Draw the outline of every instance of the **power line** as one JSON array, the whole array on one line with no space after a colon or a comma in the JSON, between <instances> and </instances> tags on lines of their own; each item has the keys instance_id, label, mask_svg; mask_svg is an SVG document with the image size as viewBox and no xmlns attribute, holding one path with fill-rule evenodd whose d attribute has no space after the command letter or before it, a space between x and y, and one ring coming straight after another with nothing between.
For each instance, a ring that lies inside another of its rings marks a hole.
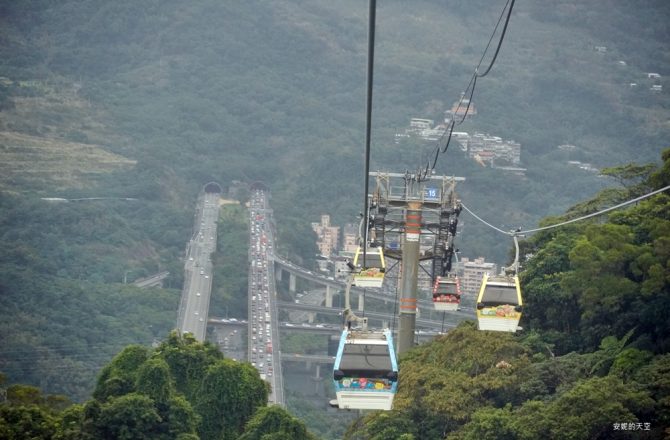
<instances>
[{"instance_id":1,"label":"power line","mask_svg":"<svg viewBox=\"0 0 670 440\"><path fill-rule=\"evenodd\" d=\"M487 226L497 231L506 235L513 236L523 235L555 228L590 218L600 215L640 201L670 189L670 185L664 187L646 194L605 209L589 214L552 225L528 230L510 231L506 231L497 227L486 221L476 214L464 204L460 205L469 213L478 220Z\"/></svg>"},{"instance_id":2,"label":"power line","mask_svg":"<svg viewBox=\"0 0 670 440\"><path fill-rule=\"evenodd\" d=\"M373 85L374 53L375 28L376 16L376 0L369 0L369 16L368 39L367 79L366 122L365 145L365 163L364 186L364 209L363 214L365 222L365 226L363 238L363 268L367 267L366 265L368 234L368 203L369 181L371 141L371 128Z\"/></svg>"},{"instance_id":3,"label":"power line","mask_svg":"<svg viewBox=\"0 0 670 440\"><path fill-rule=\"evenodd\" d=\"M515 0L511 0L511 5L509 0L508 0L495 27L493 32L475 72L477 77L483 77L487 75L491 70L496 60L502 45L507 29L511 15L511 12L514 6ZM509 4L509 9L505 23L496 50L492 59L488 67L484 73L479 74L477 72L492 41L492 40L504 14L504 10L505 11Z\"/></svg>"},{"instance_id":4,"label":"power line","mask_svg":"<svg viewBox=\"0 0 670 440\"><path fill-rule=\"evenodd\" d=\"M434 156L432 167L429 161L423 171L417 171L416 180L421 181L425 180L434 169L437 163L439 156L446 153L450 143L455 126L461 125L465 120L469 112L478 78L485 77L492 69L498 56L504 40L515 2L515 0L507 0L507 1L492 32L488 42L466 88L462 94L455 111L449 124L444 133L440 136L434 149ZM483 73L479 73L480 68L502 21L506 15L505 22L494 54L487 68ZM466 107L462 117L457 124L456 120L465 100L465 96L468 96ZM441 142L446 138L446 143L444 147L440 147Z\"/></svg>"}]
</instances>

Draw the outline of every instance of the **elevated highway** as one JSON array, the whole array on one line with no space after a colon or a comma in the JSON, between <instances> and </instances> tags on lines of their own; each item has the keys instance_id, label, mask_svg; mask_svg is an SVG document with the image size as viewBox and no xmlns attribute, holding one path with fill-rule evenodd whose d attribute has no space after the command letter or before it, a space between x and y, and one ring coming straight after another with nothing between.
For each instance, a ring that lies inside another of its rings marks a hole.
<instances>
[{"instance_id":1,"label":"elevated highway","mask_svg":"<svg viewBox=\"0 0 670 440\"><path fill-rule=\"evenodd\" d=\"M271 384L270 403L284 406L283 376L280 355L280 343L274 266L271 262L271 257L274 247L272 211L269 207L266 193L262 188L253 190L249 204L250 228L249 261L250 266L248 292L248 358L252 364L259 372L260 376Z\"/></svg>"},{"instance_id":2,"label":"elevated highway","mask_svg":"<svg viewBox=\"0 0 670 440\"><path fill-rule=\"evenodd\" d=\"M344 291L346 283L320 274L301 267L274 255L274 263L278 268L302 279L307 280L318 285L326 286L330 289ZM395 302L395 293L388 292L383 289L363 289L355 286L351 288L352 294L360 296L365 295L366 298L391 302ZM459 320L470 319L476 319L475 309L463 307L460 311L447 312L448 316L459 318ZM426 313L435 310L432 301L424 299L418 299L417 304L418 308Z\"/></svg>"},{"instance_id":3,"label":"elevated highway","mask_svg":"<svg viewBox=\"0 0 670 440\"><path fill-rule=\"evenodd\" d=\"M162 286L163 280L167 278L171 273L167 271L163 271L156 274L150 276L133 281L133 284L138 287L143 288Z\"/></svg>"},{"instance_id":4,"label":"elevated highway","mask_svg":"<svg viewBox=\"0 0 670 440\"><path fill-rule=\"evenodd\" d=\"M183 333L192 333L197 341L204 341L206 336L206 329L212 282L212 270L211 253L216 250L217 230L217 223L219 212L219 193L209 192L204 191L198 199L196 210L193 235L186 248L185 275L177 321L177 328Z\"/></svg>"},{"instance_id":5,"label":"elevated highway","mask_svg":"<svg viewBox=\"0 0 670 440\"><path fill-rule=\"evenodd\" d=\"M307 311L325 314L336 315L342 315L344 309L337 307L329 307L282 301L278 301L277 304L279 308ZM421 318L416 318L416 326L431 329L438 330L442 329L443 325L442 321L433 320ZM383 313L366 310L363 316L373 319L382 321L388 323L392 321L395 315L391 313ZM455 327L460 320L449 319L449 320L445 319L444 326L445 329Z\"/></svg>"}]
</instances>

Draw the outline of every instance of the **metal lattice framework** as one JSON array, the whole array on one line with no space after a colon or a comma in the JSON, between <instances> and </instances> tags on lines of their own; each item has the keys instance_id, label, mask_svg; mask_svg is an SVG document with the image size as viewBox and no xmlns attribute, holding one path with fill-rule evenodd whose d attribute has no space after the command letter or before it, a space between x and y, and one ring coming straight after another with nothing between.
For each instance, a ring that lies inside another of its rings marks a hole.
<instances>
[{"instance_id":1,"label":"metal lattice framework","mask_svg":"<svg viewBox=\"0 0 670 440\"><path fill-rule=\"evenodd\" d=\"M456 182L465 181L463 177L445 176L433 176L419 183L408 174L374 172L369 175L376 178L376 190L371 196L369 219L369 236L374 245L383 246L385 257L401 261L403 241L402 236L407 233L405 215L409 202L421 205L420 244L419 261L431 261L430 277L432 281L437 276L443 276L450 272L454 250L454 239L457 231L458 219L462 207L455 191Z\"/></svg>"}]
</instances>

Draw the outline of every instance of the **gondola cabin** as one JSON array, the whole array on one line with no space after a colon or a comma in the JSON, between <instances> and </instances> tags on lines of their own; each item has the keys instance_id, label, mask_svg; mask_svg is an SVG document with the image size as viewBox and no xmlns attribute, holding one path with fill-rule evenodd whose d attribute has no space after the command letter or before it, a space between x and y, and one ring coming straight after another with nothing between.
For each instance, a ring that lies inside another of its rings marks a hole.
<instances>
[{"instance_id":1,"label":"gondola cabin","mask_svg":"<svg viewBox=\"0 0 670 440\"><path fill-rule=\"evenodd\" d=\"M381 288L383 283L385 270L385 260L382 247L368 247L365 253L365 262L363 248L359 246L356 251L353 264L355 268L354 277L354 285L358 287L370 287Z\"/></svg>"},{"instance_id":2,"label":"gondola cabin","mask_svg":"<svg viewBox=\"0 0 670 440\"><path fill-rule=\"evenodd\" d=\"M453 311L457 310L460 304L461 296L460 283L458 277L450 276L443 277L437 276L433 289L433 302L435 310L442 311Z\"/></svg>"},{"instance_id":3,"label":"gondola cabin","mask_svg":"<svg viewBox=\"0 0 670 440\"><path fill-rule=\"evenodd\" d=\"M510 277L504 276L490 276L486 273L483 278L476 306L477 311L478 327L481 330L516 332L522 313L522 302L520 284L517 276Z\"/></svg>"},{"instance_id":4,"label":"gondola cabin","mask_svg":"<svg viewBox=\"0 0 670 440\"><path fill-rule=\"evenodd\" d=\"M383 331L360 331L344 330L341 337L335 362L333 379L339 409L346 409L391 410L398 383L398 370L391 332L387 329Z\"/></svg>"}]
</instances>

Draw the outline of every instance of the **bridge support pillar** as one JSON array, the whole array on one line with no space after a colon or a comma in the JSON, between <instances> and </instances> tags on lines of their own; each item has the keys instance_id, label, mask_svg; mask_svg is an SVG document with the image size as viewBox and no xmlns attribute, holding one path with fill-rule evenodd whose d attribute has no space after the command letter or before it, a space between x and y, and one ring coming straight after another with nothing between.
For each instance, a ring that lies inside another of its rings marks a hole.
<instances>
[{"instance_id":1,"label":"bridge support pillar","mask_svg":"<svg viewBox=\"0 0 670 440\"><path fill-rule=\"evenodd\" d=\"M281 281L282 280L282 276L283 270L280 268L282 267L277 266L277 270L275 272L275 277L277 281Z\"/></svg>"},{"instance_id":2,"label":"bridge support pillar","mask_svg":"<svg viewBox=\"0 0 670 440\"><path fill-rule=\"evenodd\" d=\"M332 309L333 303L333 294L330 286L328 285L326 285L326 296L325 303L326 307L331 307Z\"/></svg>"},{"instance_id":3,"label":"bridge support pillar","mask_svg":"<svg viewBox=\"0 0 670 440\"><path fill-rule=\"evenodd\" d=\"M316 314L315 312L308 312L308 323L312 324L313 322L314 324Z\"/></svg>"},{"instance_id":4,"label":"bridge support pillar","mask_svg":"<svg viewBox=\"0 0 670 440\"><path fill-rule=\"evenodd\" d=\"M389 321L387 320L383 320L382 323L382 327L383 329L388 328L389 328Z\"/></svg>"},{"instance_id":5,"label":"bridge support pillar","mask_svg":"<svg viewBox=\"0 0 670 440\"><path fill-rule=\"evenodd\" d=\"M317 363L316 368L315 377L311 378L313 379L315 384L314 393L316 395L320 395L321 389L321 383L323 380L320 373L321 368L321 364Z\"/></svg>"},{"instance_id":6,"label":"bridge support pillar","mask_svg":"<svg viewBox=\"0 0 670 440\"><path fill-rule=\"evenodd\" d=\"M291 273L289 273L289 291L291 292L295 292L296 290L296 278L295 274Z\"/></svg>"}]
</instances>

